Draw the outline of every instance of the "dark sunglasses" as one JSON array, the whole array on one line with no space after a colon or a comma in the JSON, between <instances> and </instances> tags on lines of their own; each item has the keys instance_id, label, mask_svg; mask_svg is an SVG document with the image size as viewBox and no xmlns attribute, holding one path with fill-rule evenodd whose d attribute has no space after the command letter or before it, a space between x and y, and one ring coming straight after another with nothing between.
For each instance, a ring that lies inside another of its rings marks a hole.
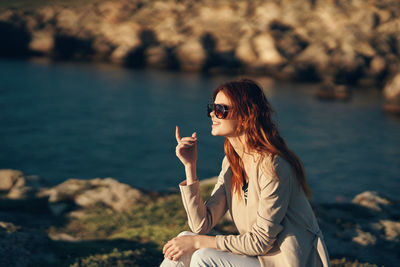
<instances>
[{"instance_id":1,"label":"dark sunglasses","mask_svg":"<svg viewBox=\"0 0 400 267\"><path fill-rule=\"evenodd\" d=\"M219 119L224 119L227 117L229 108L228 106L221 104L208 104L207 107L207 116L210 117L212 116L210 114L213 110L215 114L215 116Z\"/></svg>"}]
</instances>

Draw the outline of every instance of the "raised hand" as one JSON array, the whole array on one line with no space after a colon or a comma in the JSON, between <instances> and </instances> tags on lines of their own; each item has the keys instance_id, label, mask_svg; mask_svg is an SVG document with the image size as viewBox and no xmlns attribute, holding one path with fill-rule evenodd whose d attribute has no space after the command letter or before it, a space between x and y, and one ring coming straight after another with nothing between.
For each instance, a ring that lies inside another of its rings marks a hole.
<instances>
[{"instance_id":1,"label":"raised hand","mask_svg":"<svg viewBox=\"0 0 400 267\"><path fill-rule=\"evenodd\" d=\"M176 154L177 156L185 166L195 166L197 159L197 136L196 132L193 133L191 137L185 137L181 138L180 134L180 130L178 126L176 126L176 130L175 134L176 136L176 140L178 144L176 147Z\"/></svg>"}]
</instances>

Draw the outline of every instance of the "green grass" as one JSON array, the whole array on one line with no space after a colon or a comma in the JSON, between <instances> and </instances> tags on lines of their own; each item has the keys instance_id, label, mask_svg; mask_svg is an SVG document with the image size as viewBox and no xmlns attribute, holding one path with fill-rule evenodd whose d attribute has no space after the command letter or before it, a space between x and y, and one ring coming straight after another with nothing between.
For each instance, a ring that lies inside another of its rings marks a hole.
<instances>
[{"instance_id":1,"label":"green grass","mask_svg":"<svg viewBox=\"0 0 400 267\"><path fill-rule=\"evenodd\" d=\"M82 240L77 242L53 241L52 250L59 259L57 263L38 263L38 266L60 266L83 267L114 266L158 266L163 259L162 248L165 243L182 231L189 230L185 211L179 193L158 196L155 200L145 204L138 204L128 212L119 213L100 205L94 207L82 218L69 217L62 226L52 226L48 231L55 233L66 233ZM377 267L377 265L344 259L331 259L332 267ZM236 232L232 223L223 219L215 228L219 232L227 234ZM207 184L202 186L202 193L204 200L208 197L214 185Z\"/></svg>"}]
</instances>

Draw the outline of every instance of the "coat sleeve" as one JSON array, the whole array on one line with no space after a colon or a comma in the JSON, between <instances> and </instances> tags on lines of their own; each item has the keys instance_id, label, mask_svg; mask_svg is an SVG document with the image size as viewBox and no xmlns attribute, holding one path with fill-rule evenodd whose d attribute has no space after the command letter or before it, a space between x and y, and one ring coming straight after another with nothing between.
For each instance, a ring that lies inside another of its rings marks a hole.
<instances>
[{"instance_id":1,"label":"coat sleeve","mask_svg":"<svg viewBox=\"0 0 400 267\"><path fill-rule=\"evenodd\" d=\"M253 256L265 255L273 246L278 234L283 230L282 221L286 213L290 199L293 175L290 165L277 155L274 161L274 166L278 180L273 176L272 172L264 173L258 177L261 192L257 211L257 218L255 223L250 231L239 235L217 235L216 238L217 249L238 254Z\"/></svg>"},{"instance_id":2,"label":"coat sleeve","mask_svg":"<svg viewBox=\"0 0 400 267\"><path fill-rule=\"evenodd\" d=\"M183 204L187 214L189 227L194 233L203 234L208 233L216 224L219 220L227 211L227 205L224 182L224 176L229 166L228 160L225 157L222 164L222 169L218 177L218 180L214 188L210 197L205 204L203 201L200 193L199 182L197 181L190 185L186 185L186 182L181 182L180 187Z\"/></svg>"}]
</instances>

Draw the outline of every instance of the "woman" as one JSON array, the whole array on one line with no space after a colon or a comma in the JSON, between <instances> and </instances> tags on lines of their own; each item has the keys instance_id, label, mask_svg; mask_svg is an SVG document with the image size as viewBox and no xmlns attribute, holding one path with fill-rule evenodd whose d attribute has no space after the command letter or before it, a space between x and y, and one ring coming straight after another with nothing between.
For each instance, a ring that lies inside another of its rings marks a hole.
<instances>
[{"instance_id":1,"label":"woman","mask_svg":"<svg viewBox=\"0 0 400 267\"><path fill-rule=\"evenodd\" d=\"M222 163L222 168L211 196L207 202L203 203L196 174L197 146L197 136L194 132L191 137L181 137L178 126L176 130L176 155L185 166L186 178L180 185L183 203L188 216L188 222L193 233L185 232L169 241L163 248L164 260L161 266L303 266L329 266L329 259L322 235L306 195L311 197L311 191L307 184L302 163L296 155L288 148L271 119L272 110L261 88L253 81L246 78L221 85L213 93L214 104L208 104L208 114L212 121L212 135L225 137L224 149L226 155ZM203 235L209 232L228 210L240 235L223 235L211 236Z\"/></svg>"}]
</instances>

